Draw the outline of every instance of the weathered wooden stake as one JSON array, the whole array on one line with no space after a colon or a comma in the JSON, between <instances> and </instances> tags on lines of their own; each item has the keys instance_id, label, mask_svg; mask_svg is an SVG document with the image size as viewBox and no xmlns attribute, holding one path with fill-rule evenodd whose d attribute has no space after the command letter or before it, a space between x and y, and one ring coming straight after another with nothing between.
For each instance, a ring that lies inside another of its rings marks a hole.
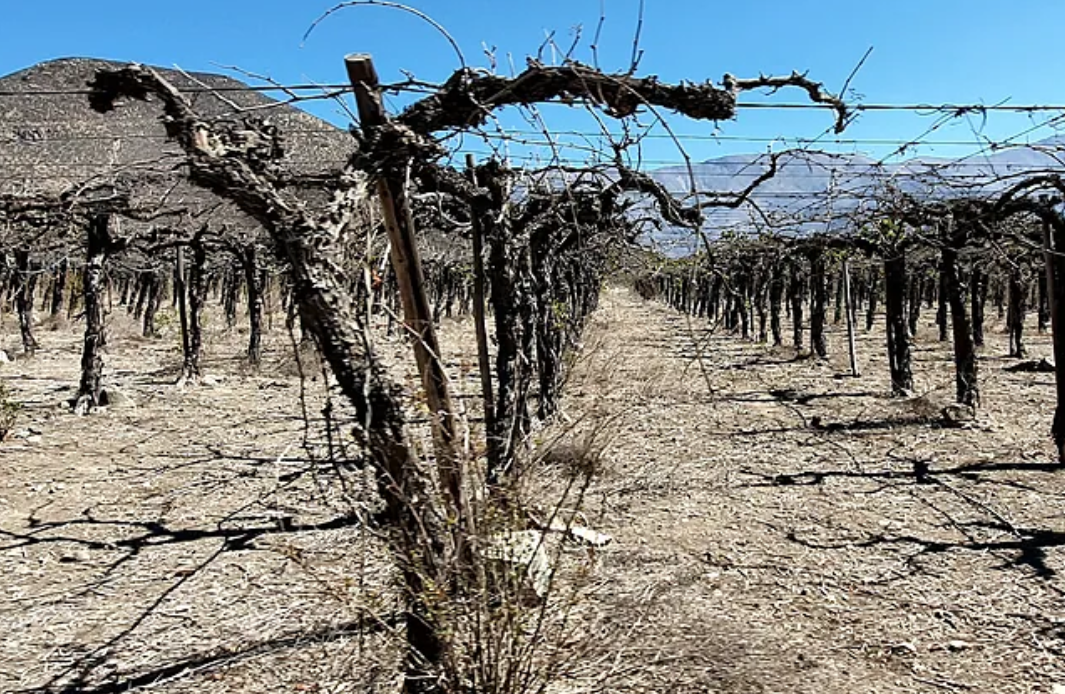
<instances>
[{"instance_id":1,"label":"weathered wooden stake","mask_svg":"<svg viewBox=\"0 0 1065 694\"><path fill-rule=\"evenodd\" d=\"M467 532L473 533L472 522L463 501L461 459L456 448L459 437L458 424L451 402L424 282L424 277L414 236L414 226L403 176L393 170L382 172L376 184L390 245L390 255L403 307L405 327L413 336L413 348L432 418L433 440L439 477L447 499L456 554L463 561L471 555ZM410 694L440 691L434 680L433 668L444 658L445 640L435 616L426 603L425 581L434 581L441 589L446 576L419 576L416 571L404 570L410 594L408 598L407 639L408 647L404 691ZM345 57L347 72L355 94L361 126L365 132L386 125L387 118L378 88L378 77L370 56L361 53ZM437 554L434 537L427 547L407 547L406 552ZM442 557L423 557L422 565L434 566ZM424 499L407 499L410 504L426 504Z\"/></svg>"},{"instance_id":2,"label":"weathered wooden stake","mask_svg":"<svg viewBox=\"0 0 1065 694\"><path fill-rule=\"evenodd\" d=\"M394 174L385 173L377 180L377 190L391 247L391 260L400 290L406 327L414 337L413 346L428 405L433 417L434 444L440 477L458 519L464 518L461 463L456 447L460 438L457 420L451 403L446 375L439 358L440 351L432 320L432 314L424 285L424 276L414 235L414 226L404 181ZM361 126L364 130L386 125L387 117L378 88L378 77L370 56L365 54L353 54L345 57L346 69L355 94Z\"/></svg>"}]
</instances>

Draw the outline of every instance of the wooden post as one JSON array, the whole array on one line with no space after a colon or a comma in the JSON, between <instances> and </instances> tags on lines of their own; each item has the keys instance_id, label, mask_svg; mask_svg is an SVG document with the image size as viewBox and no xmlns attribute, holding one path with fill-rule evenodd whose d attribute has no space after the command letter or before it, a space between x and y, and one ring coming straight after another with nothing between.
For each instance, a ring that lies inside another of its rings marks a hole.
<instances>
[{"instance_id":1,"label":"wooden post","mask_svg":"<svg viewBox=\"0 0 1065 694\"><path fill-rule=\"evenodd\" d=\"M483 257L483 231L476 209L472 215L472 229L474 284L473 309L481 379L487 452L489 463L488 468L493 470L493 464L498 463L496 451L499 445L491 438L495 429L494 422L495 408L485 314L485 277ZM477 183L474 155L467 153L466 162L469 179L476 187Z\"/></svg>"},{"instance_id":2,"label":"wooden post","mask_svg":"<svg viewBox=\"0 0 1065 694\"><path fill-rule=\"evenodd\" d=\"M842 262L842 273L843 295L845 307L849 357L852 377L857 377L860 375L857 364L855 335L854 314L852 307L852 299L850 282L849 265L848 261L845 257Z\"/></svg>"},{"instance_id":3,"label":"wooden post","mask_svg":"<svg viewBox=\"0 0 1065 694\"><path fill-rule=\"evenodd\" d=\"M433 422L434 445L441 482L448 495L457 519L463 519L462 475L456 445L460 439L457 421L451 402L446 376L439 358L440 353L429 304L424 285L424 276L414 235L414 226L404 181L401 177L384 173L377 181L377 190L391 247L391 261L398 282L407 330L414 336L413 348ZM378 88L378 77L370 55L353 54L345 57L345 65L356 99L361 126L365 130L385 125L388 120Z\"/></svg>"}]
</instances>

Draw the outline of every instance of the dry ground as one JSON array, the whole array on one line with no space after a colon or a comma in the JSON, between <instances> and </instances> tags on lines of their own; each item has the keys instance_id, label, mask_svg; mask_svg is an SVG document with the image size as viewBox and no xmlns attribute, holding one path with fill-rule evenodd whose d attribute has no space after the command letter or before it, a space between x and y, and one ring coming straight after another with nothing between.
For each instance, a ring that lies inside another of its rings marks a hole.
<instances>
[{"instance_id":1,"label":"dry ground","mask_svg":"<svg viewBox=\"0 0 1065 694\"><path fill-rule=\"evenodd\" d=\"M580 680L560 682L559 691L802 692L1050 692L1065 681L1065 558L1064 479L1052 461L1047 431L1053 404L1052 375L1006 373L1004 336L994 327L981 363L983 402L977 422L964 428L945 428L937 415L952 393L950 356L929 325L922 328L914 362L920 398L889 399L881 325L860 337L861 379L847 378L842 334L834 330L829 360L793 359L793 352L738 340L617 288L606 291L566 390L562 422L536 434L534 443L598 432L604 459L584 501L590 525L615 537L596 557L582 623L599 651L590 651ZM77 419L61 407L77 377L77 330L41 328L38 357L0 366L0 375L24 405L16 436L0 445L0 691L21 691L66 682L69 691L111 692L147 687L166 692L387 691L395 682L389 647L390 579L379 545L350 515L367 473L321 467L323 382L296 377L287 335L271 333L266 368L250 374L237 357L243 336L214 328L207 370L213 384L181 390L172 387L179 357L175 335L146 342L116 312L107 374L135 403ZM453 376L463 392L475 392L469 322L448 321L444 331ZM16 352L15 327L8 316L0 331L2 346ZM1047 337L1031 335L1029 347L1034 357L1049 355ZM914 476L914 462L931 466L921 481Z\"/></svg>"}]
</instances>

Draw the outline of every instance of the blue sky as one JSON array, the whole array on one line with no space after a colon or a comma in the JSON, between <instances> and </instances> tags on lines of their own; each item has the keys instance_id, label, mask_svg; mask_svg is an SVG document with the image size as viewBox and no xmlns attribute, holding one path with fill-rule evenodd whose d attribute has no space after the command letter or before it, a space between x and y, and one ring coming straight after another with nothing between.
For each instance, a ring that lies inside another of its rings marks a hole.
<instances>
[{"instance_id":1,"label":"blue sky","mask_svg":"<svg viewBox=\"0 0 1065 694\"><path fill-rule=\"evenodd\" d=\"M1065 2L1054 0L895 0L889 3L872 0L645 0L640 73L659 75L664 81L718 79L726 72L742 77L801 70L837 91L870 45L875 49L851 85L866 103L1065 103L1065 88L1060 78L1061 27L1065 27ZM183 0L181 4L127 0L4 0L0 20L0 75L43 60L67 56L93 56L209 71L232 64L286 82L344 82L342 55L351 52L371 52L384 81L400 80L402 68L425 80L443 80L459 64L444 37L417 18L389 8L357 6L327 19L304 44L301 37L314 19L334 3L316 0ZM494 46L503 72L510 56L519 68L553 30L558 44L568 47L578 24L584 28L577 58L591 62L589 47L603 4L607 13L598 54L603 68L627 70L640 0L414 0L411 4L435 18L455 37L470 64L487 65L482 45ZM683 143L695 161L737 152L764 151L770 138L817 138L832 122L828 112L741 109L736 120L718 125L670 120ZM1007 138L1048 117L996 113L954 121L926 137L935 141L977 142L974 128L993 140ZM866 112L842 138L904 140L920 136L935 120L934 115ZM659 129L642 152L651 165L681 160L676 145ZM553 107L544 113L552 130L589 130L594 123L580 114ZM825 149L867 152L879 159L893 153L895 145L827 143ZM952 157L974 150L973 144L924 146L915 154ZM314 111L341 124L343 116L335 106L318 106ZM802 94L789 90L771 98L783 102L802 102ZM517 114L505 121L514 130L530 129ZM1031 141L1054 134L1045 127L1030 133Z\"/></svg>"}]
</instances>

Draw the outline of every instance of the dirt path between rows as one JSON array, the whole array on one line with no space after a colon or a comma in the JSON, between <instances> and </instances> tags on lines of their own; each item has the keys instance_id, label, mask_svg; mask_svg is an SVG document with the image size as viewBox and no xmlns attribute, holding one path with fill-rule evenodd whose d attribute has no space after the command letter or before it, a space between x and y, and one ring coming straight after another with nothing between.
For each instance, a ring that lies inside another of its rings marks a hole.
<instances>
[{"instance_id":1,"label":"dirt path between rows","mask_svg":"<svg viewBox=\"0 0 1065 694\"><path fill-rule=\"evenodd\" d=\"M1053 465L1046 433L1053 405L1052 375L1005 373L1003 336L995 330L981 363L984 406L976 423L963 428L942 427L939 412L954 388L947 346L934 342L934 326L922 328L914 368L921 399L891 400L880 325L860 337L861 379L845 378L846 358L793 360L793 351L744 342L620 290L610 290L594 320L584 360L567 401L578 410L591 400L602 414L616 417L605 476L588 493L616 543L603 558L604 596L631 627L629 661L650 690L666 691L686 681L690 691L843 692L975 691L986 692L1049 692L1065 679L1061 657L1065 644L1063 473ZM836 354L846 351L839 326L830 337ZM1051 350L1041 335L1032 350L1039 357ZM914 475L915 460L931 467L920 481Z\"/></svg>"},{"instance_id":2,"label":"dirt path between rows","mask_svg":"<svg viewBox=\"0 0 1065 694\"><path fill-rule=\"evenodd\" d=\"M587 523L615 539L588 559L591 587L584 597L592 631L574 636L594 643L581 680L561 680L558 691L705 692L1051 692L1065 681L1065 599L1060 571L1065 570L1065 486L1046 435L1053 404L1052 375L1007 373L1004 335L993 325L981 364L983 403L976 422L959 428L944 427L939 413L953 389L950 354L923 323L914 360L919 398L890 399L880 325L859 337L862 379L846 378L842 333L833 325L830 360L807 359L715 331L620 288L608 288L589 328L564 398L561 421L535 434L534 444L596 432L604 457L583 502ZM238 358L242 336L219 331L208 347L209 385L176 390L177 340L141 341L115 316L107 379L129 395L134 404L78 419L60 407L78 373L76 328L41 333L44 350L34 359L3 365L1 374L24 407L17 436L0 447L0 691L31 691L52 682L69 684L67 691L114 692L149 686L160 692L389 691L396 681L387 646L390 573L380 543L350 520L348 503L371 487L364 471L318 468L325 391L319 379L302 382L295 374L287 335L271 333L263 372L247 374ZM470 323L446 320L443 341L460 392L477 393ZM1049 342L1032 329L1029 348L1036 358L1050 354ZM17 341L10 320L0 330L5 349ZM410 365L396 372L411 386Z\"/></svg>"}]
</instances>

